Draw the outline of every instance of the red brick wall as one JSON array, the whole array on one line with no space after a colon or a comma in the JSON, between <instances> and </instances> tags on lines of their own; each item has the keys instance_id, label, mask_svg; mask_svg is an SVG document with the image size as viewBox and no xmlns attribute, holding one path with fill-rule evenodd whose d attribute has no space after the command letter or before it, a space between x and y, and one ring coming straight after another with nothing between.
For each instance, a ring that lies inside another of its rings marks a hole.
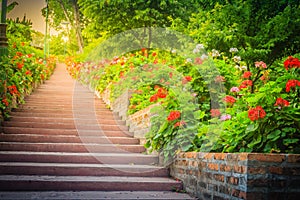
<instances>
[{"instance_id":1,"label":"red brick wall","mask_svg":"<svg viewBox=\"0 0 300 200\"><path fill-rule=\"evenodd\" d=\"M180 153L171 167L171 175L174 177L183 181L185 190L200 199L254 199L258 200L263 199L300 199L300 155L274 154L240 153L235 154L229 153L205 153L190 152L186 153Z\"/></svg>"}]
</instances>

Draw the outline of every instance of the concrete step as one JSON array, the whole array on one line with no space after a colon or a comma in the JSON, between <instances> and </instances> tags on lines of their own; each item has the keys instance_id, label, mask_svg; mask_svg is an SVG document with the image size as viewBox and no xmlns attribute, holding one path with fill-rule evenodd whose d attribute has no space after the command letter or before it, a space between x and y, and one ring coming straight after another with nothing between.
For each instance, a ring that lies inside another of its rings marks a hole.
<instances>
[{"instance_id":1,"label":"concrete step","mask_svg":"<svg viewBox=\"0 0 300 200\"><path fill-rule=\"evenodd\" d=\"M95 120L97 119L85 119L67 118L62 118L44 117L27 117L17 116L13 116L12 118L11 116L8 122L24 122L43 123L72 123L80 121L81 122L87 124L95 123ZM97 120L97 123L109 125L122 125L120 126L127 124L123 121L118 119L112 120L100 119L102 120Z\"/></svg>"},{"instance_id":2,"label":"concrete step","mask_svg":"<svg viewBox=\"0 0 300 200\"><path fill-rule=\"evenodd\" d=\"M169 177L169 172L166 168L154 166L147 165L111 164L90 164L58 163L36 163L14 162L0 162L0 167L1 175L39 175L62 176L128 176L151 177Z\"/></svg>"},{"instance_id":3,"label":"concrete step","mask_svg":"<svg viewBox=\"0 0 300 200\"><path fill-rule=\"evenodd\" d=\"M125 152L140 153L145 152L145 148L143 146L139 145L122 145L106 144L102 144L80 143L35 143L15 142L0 142L0 151L35 151L40 152L38 151L51 152L79 152L108 153L127 153Z\"/></svg>"},{"instance_id":4,"label":"concrete step","mask_svg":"<svg viewBox=\"0 0 300 200\"><path fill-rule=\"evenodd\" d=\"M100 120L105 119L105 120L109 120L120 119L113 115L107 115L95 113L74 113L54 113L56 112L50 113L43 113L18 112L14 112L10 113L11 118L12 117L18 116L16 117L43 117L62 118L69 118L88 119L92 119L96 118Z\"/></svg>"},{"instance_id":5,"label":"concrete step","mask_svg":"<svg viewBox=\"0 0 300 200\"><path fill-rule=\"evenodd\" d=\"M164 191L181 190L182 186L180 182L173 180L169 178L159 177L131 177L109 176L35 176L23 175L19 176L11 175L0 175L0 190L3 191L71 191L69 190L76 191Z\"/></svg>"},{"instance_id":6,"label":"concrete step","mask_svg":"<svg viewBox=\"0 0 300 200\"><path fill-rule=\"evenodd\" d=\"M55 129L39 128L35 128L15 127L3 127L3 132L6 134L25 134L46 135L72 135L77 136L75 135L86 136L97 136L118 137L128 137L133 136L133 134L127 131L118 131L98 130L86 130L81 128L73 129Z\"/></svg>"},{"instance_id":7,"label":"concrete step","mask_svg":"<svg viewBox=\"0 0 300 200\"><path fill-rule=\"evenodd\" d=\"M129 137L120 137L92 136L85 136L79 137L81 136L65 135L45 135L23 134L0 134L0 142L16 142L47 143L78 143L82 142L85 143L106 144L139 144L139 140L135 138Z\"/></svg>"},{"instance_id":8,"label":"concrete step","mask_svg":"<svg viewBox=\"0 0 300 200\"><path fill-rule=\"evenodd\" d=\"M0 199L7 200L29 200L36 199L43 200L41 199L70 200L79 200L77 199L86 200L102 200L106 199L129 200L139 199L148 200L189 200L196 199L191 197L185 193L180 193L169 191L154 191L156 192L150 191L51 191L29 192L19 192L13 191L15 192L0 192Z\"/></svg>"},{"instance_id":9,"label":"concrete step","mask_svg":"<svg viewBox=\"0 0 300 200\"><path fill-rule=\"evenodd\" d=\"M92 109L86 110L83 108L71 108L67 109L55 108L49 109L51 108L47 108L41 109L43 108L35 109L27 109L17 108L12 111L13 112L19 112L34 113L38 114L39 113L46 113L49 115L53 113L60 114L66 113L84 115L90 115L94 114L103 115L113 115L113 114L110 110L104 109Z\"/></svg>"},{"instance_id":10,"label":"concrete step","mask_svg":"<svg viewBox=\"0 0 300 200\"><path fill-rule=\"evenodd\" d=\"M49 123L41 122L37 123L33 122L26 122L10 121L6 121L2 124L6 127L16 127L33 128L37 128L56 129L75 129L94 130L98 130L117 131L128 131L128 127L123 125L124 126L118 125L111 125L103 124L100 122L94 121L96 122L89 124L85 122L87 121L82 122L79 120L75 120L74 122L69 123L63 122L65 123L53 123L47 122Z\"/></svg>"},{"instance_id":11,"label":"concrete step","mask_svg":"<svg viewBox=\"0 0 300 200\"><path fill-rule=\"evenodd\" d=\"M0 151L0 162L26 162L49 163L75 163L98 164L124 164L147 165L158 165L158 157L155 155L149 155L137 153L90 153L92 152L86 153L62 152L40 152L18 151Z\"/></svg>"}]
</instances>

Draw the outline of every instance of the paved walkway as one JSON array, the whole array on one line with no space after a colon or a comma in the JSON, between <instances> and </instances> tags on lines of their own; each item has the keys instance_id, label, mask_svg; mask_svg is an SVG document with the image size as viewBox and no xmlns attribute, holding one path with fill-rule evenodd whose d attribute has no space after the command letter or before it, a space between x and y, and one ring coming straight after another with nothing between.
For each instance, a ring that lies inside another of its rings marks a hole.
<instances>
[{"instance_id":1,"label":"paved walkway","mask_svg":"<svg viewBox=\"0 0 300 200\"><path fill-rule=\"evenodd\" d=\"M26 104L22 105L11 113L11 119L3 124L4 133L0 134L0 191L0 199L192 199L187 194L172 192L174 190L182 190L182 183L169 177L168 169L158 166L158 157L153 155L146 155L144 147L139 144L139 140L135 139L121 120L107 108L105 104L86 88L71 79L66 70L64 65L59 64L53 76L26 99Z\"/></svg>"}]
</instances>

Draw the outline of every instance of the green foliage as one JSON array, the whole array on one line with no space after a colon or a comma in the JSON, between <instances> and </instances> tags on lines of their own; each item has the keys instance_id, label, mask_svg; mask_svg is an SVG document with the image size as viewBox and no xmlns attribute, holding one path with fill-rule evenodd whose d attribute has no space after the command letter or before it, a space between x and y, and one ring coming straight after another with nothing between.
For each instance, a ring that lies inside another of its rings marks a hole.
<instances>
[{"instance_id":1,"label":"green foliage","mask_svg":"<svg viewBox=\"0 0 300 200\"><path fill-rule=\"evenodd\" d=\"M187 22L190 13L196 10L197 5L197 1L191 0L180 2L182 1L162 0L155 1L149 0L146 1L142 0L121 0L105 1L83 0L79 0L79 4L84 15L89 21L84 31L84 34L92 38L105 37L117 34L128 30L132 30L138 28L145 27L144 31L148 32L147 37L148 43L147 47L149 47L153 38L151 36L151 30L146 27L169 27L172 21L178 18L180 18ZM143 40L145 36L143 32L135 32L134 36L139 41Z\"/></svg>"},{"instance_id":2,"label":"green foliage","mask_svg":"<svg viewBox=\"0 0 300 200\"><path fill-rule=\"evenodd\" d=\"M11 35L18 38L23 38L23 42L28 42L32 41L32 37L31 33L32 23L30 20L26 19L25 15L24 18L21 20L18 18L14 20L9 19L8 21L7 19L7 25L8 23L7 30L7 35Z\"/></svg>"},{"instance_id":3,"label":"green foliage","mask_svg":"<svg viewBox=\"0 0 300 200\"><path fill-rule=\"evenodd\" d=\"M240 50L240 54L248 65L255 61L264 60L269 66L276 60L286 56L298 53L300 48L299 38L300 26L300 13L298 12L300 8L299 1L295 0L290 1L286 0L282 1L265 0L267 1L250 0L244 1L238 0L232 1L209 1L212 3L202 4L198 13L194 13L185 31L199 42L204 44L210 50L217 49L225 53L230 47L235 47ZM173 28L182 29L179 25L173 24Z\"/></svg>"}]
</instances>

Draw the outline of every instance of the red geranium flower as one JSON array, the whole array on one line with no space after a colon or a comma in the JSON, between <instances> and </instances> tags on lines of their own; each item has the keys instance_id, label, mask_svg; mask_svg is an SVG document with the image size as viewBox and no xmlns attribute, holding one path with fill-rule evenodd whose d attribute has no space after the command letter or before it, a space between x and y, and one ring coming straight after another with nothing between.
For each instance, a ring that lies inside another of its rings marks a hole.
<instances>
[{"instance_id":1,"label":"red geranium flower","mask_svg":"<svg viewBox=\"0 0 300 200\"><path fill-rule=\"evenodd\" d=\"M4 99L2 99L2 104L3 102L6 107L9 106L9 103L6 98Z\"/></svg>"},{"instance_id":2,"label":"red geranium flower","mask_svg":"<svg viewBox=\"0 0 300 200\"><path fill-rule=\"evenodd\" d=\"M261 106L257 106L256 108L249 109L248 114L249 119L253 121L257 120L261 118L261 119L265 117L266 115L266 114L262 107Z\"/></svg>"},{"instance_id":3,"label":"red geranium flower","mask_svg":"<svg viewBox=\"0 0 300 200\"><path fill-rule=\"evenodd\" d=\"M280 97L278 99L277 97L276 104L275 102L274 106L284 107L289 106L290 103L286 100Z\"/></svg>"},{"instance_id":4,"label":"red geranium flower","mask_svg":"<svg viewBox=\"0 0 300 200\"><path fill-rule=\"evenodd\" d=\"M158 97L161 98L165 98L167 95L167 91L162 88L159 88L157 94Z\"/></svg>"},{"instance_id":5,"label":"red geranium flower","mask_svg":"<svg viewBox=\"0 0 300 200\"><path fill-rule=\"evenodd\" d=\"M173 121L179 118L180 118L181 114L180 111L171 111L168 117L167 118L168 121Z\"/></svg>"},{"instance_id":6,"label":"red geranium flower","mask_svg":"<svg viewBox=\"0 0 300 200\"><path fill-rule=\"evenodd\" d=\"M157 94L154 95L150 97L150 102L154 102L158 100L158 98Z\"/></svg>"},{"instance_id":7,"label":"red geranium flower","mask_svg":"<svg viewBox=\"0 0 300 200\"><path fill-rule=\"evenodd\" d=\"M219 117L221 115L221 111L220 113L219 109L211 109L210 112L211 112L211 116L214 117Z\"/></svg>"},{"instance_id":8,"label":"red geranium flower","mask_svg":"<svg viewBox=\"0 0 300 200\"><path fill-rule=\"evenodd\" d=\"M17 63L17 65L18 69L22 69L24 65L24 63Z\"/></svg>"},{"instance_id":9,"label":"red geranium flower","mask_svg":"<svg viewBox=\"0 0 300 200\"><path fill-rule=\"evenodd\" d=\"M16 52L16 55L20 57L23 55L21 52Z\"/></svg>"},{"instance_id":10,"label":"red geranium flower","mask_svg":"<svg viewBox=\"0 0 300 200\"><path fill-rule=\"evenodd\" d=\"M245 73L244 71L243 78L247 79L251 77L252 73L250 71L246 71Z\"/></svg>"},{"instance_id":11,"label":"red geranium flower","mask_svg":"<svg viewBox=\"0 0 300 200\"><path fill-rule=\"evenodd\" d=\"M236 101L237 100L233 97L229 95L227 96L223 99L226 103L232 104L231 105L235 103Z\"/></svg>"},{"instance_id":12,"label":"red geranium flower","mask_svg":"<svg viewBox=\"0 0 300 200\"><path fill-rule=\"evenodd\" d=\"M176 122L174 125L174 128L182 126L186 124L184 121L178 121L180 122Z\"/></svg>"},{"instance_id":13,"label":"red geranium flower","mask_svg":"<svg viewBox=\"0 0 300 200\"><path fill-rule=\"evenodd\" d=\"M188 82L192 81L192 77L190 76L185 76L184 78L183 76L182 83L182 84L186 84Z\"/></svg>"},{"instance_id":14,"label":"red geranium flower","mask_svg":"<svg viewBox=\"0 0 300 200\"><path fill-rule=\"evenodd\" d=\"M300 68L300 62L298 58L295 58L291 56L289 56L288 59L287 58L284 62L284 66L287 71L289 68L294 68L292 67L299 68Z\"/></svg>"},{"instance_id":15,"label":"red geranium flower","mask_svg":"<svg viewBox=\"0 0 300 200\"><path fill-rule=\"evenodd\" d=\"M12 85L7 87L11 95L15 95L14 94L18 95L19 93L15 85Z\"/></svg>"},{"instance_id":16,"label":"red geranium flower","mask_svg":"<svg viewBox=\"0 0 300 200\"><path fill-rule=\"evenodd\" d=\"M119 78L124 78L124 72L122 70L119 74Z\"/></svg>"},{"instance_id":17,"label":"red geranium flower","mask_svg":"<svg viewBox=\"0 0 300 200\"><path fill-rule=\"evenodd\" d=\"M296 88L294 87L299 86L300 88L300 81L296 80L288 80L286 84L286 92L290 92L291 88Z\"/></svg>"},{"instance_id":18,"label":"red geranium flower","mask_svg":"<svg viewBox=\"0 0 300 200\"><path fill-rule=\"evenodd\" d=\"M246 88L253 85L252 80L246 80L242 82L239 88L240 89Z\"/></svg>"},{"instance_id":19,"label":"red geranium flower","mask_svg":"<svg viewBox=\"0 0 300 200\"><path fill-rule=\"evenodd\" d=\"M195 64L201 65L203 62L201 58L197 57L196 59L195 57Z\"/></svg>"}]
</instances>

